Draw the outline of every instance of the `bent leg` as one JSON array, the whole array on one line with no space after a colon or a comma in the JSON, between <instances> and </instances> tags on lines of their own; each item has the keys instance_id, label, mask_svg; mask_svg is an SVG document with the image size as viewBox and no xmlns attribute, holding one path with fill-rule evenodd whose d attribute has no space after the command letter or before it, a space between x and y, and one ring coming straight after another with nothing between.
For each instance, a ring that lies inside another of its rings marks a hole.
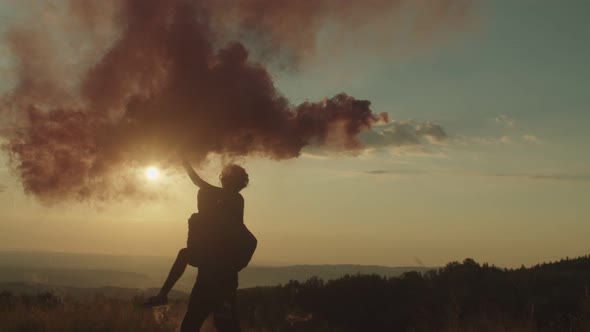
<instances>
[{"instance_id":1,"label":"bent leg","mask_svg":"<svg viewBox=\"0 0 590 332\"><path fill-rule=\"evenodd\" d=\"M187 248L182 248L179 252L177 257L169 273L169 274L160 291L159 296L167 297L167 296L175 284L180 278L183 274L188 264L189 257L189 253Z\"/></svg>"}]
</instances>

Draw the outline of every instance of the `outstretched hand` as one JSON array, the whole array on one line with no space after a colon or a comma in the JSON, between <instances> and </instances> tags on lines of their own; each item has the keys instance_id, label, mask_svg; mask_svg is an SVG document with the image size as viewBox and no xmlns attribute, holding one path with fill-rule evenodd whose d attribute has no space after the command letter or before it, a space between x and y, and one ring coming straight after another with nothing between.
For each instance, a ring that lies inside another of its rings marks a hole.
<instances>
[{"instance_id":1,"label":"outstretched hand","mask_svg":"<svg viewBox=\"0 0 590 332\"><path fill-rule=\"evenodd\" d=\"M195 171L187 159L183 156L184 157L181 157L183 165L192 181L192 182L200 188L206 188L213 187L212 185L208 183L199 176Z\"/></svg>"}]
</instances>

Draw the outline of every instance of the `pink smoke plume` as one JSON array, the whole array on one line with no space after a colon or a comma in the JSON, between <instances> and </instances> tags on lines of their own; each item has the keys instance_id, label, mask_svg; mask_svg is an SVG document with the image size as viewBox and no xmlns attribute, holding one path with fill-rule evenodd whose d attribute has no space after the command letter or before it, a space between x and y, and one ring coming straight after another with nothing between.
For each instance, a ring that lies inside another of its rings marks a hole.
<instances>
[{"instance_id":1,"label":"pink smoke plume","mask_svg":"<svg viewBox=\"0 0 590 332\"><path fill-rule=\"evenodd\" d=\"M243 36L256 51L283 56L294 64L313 48L316 35L324 20L362 24L385 10L395 10L409 1L398 0L342 1L330 0L287 1L241 0L233 1L194 0L113 0L104 2L72 1L68 8L69 35L51 37L49 32L16 27L7 32L7 44L17 61L14 66L15 88L1 97L2 114L10 113L20 129L13 133L5 147L26 191L44 200L103 200L142 193L132 177L125 175L122 169L144 165L156 159L162 166L170 165L179 151L186 153L197 163L214 153L232 157L256 155L277 159L295 158L310 144L350 150L362 149L358 135L379 121L387 121L386 116L372 113L370 102L342 94L319 101L293 105L275 87L271 76L263 64L252 61L245 44L238 41ZM421 9L432 15L433 20L455 20L465 9L465 0L422 1ZM79 57L78 64L71 64L71 54L55 48L64 39L80 41L79 48L69 45ZM105 21L116 22L116 32L111 41L101 33Z\"/></svg>"}]
</instances>

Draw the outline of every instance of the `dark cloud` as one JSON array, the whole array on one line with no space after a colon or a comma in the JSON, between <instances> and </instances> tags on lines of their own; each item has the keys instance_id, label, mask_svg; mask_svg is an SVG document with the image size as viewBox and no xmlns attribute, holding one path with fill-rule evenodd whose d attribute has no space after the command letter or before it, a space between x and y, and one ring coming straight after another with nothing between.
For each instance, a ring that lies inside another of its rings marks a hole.
<instances>
[{"instance_id":1,"label":"dark cloud","mask_svg":"<svg viewBox=\"0 0 590 332\"><path fill-rule=\"evenodd\" d=\"M17 132L22 131L24 131L28 129L27 127L1 127L0 130L0 138L9 139L14 138Z\"/></svg>"},{"instance_id":2,"label":"dark cloud","mask_svg":"<svg viewBox=\"0 0 590 332\"><path fill-rule=\"evenodd\" d=\"M332 30L342 30L341 36L335 36L340 43L348 43L351 30L373 25L372 34L377 35L381 32L397 29L398 34L404 32L409 40L431 40L448 28L461 28L466 22L472 4L472 0L375 0L353 1L329 0L276 1L262 0L206 0L206 6L211 9L211 21L217 35L226 39L235 38L246 41L250 45L255 45L254 51L263 59L278 61L288 67L295 66L316 49L318 31L328 21ZM380 43L389 45L394 37L386 33L390 40L385 39ZM355 44L363 40L354 40Z\"/></svg>"},{"instance_id":3,"label":"dark cloud","mask_svg":"<svg viewBox=\"0 0 590 332\"><path fill-rule=\"evenodd\" d=\"M363 174L372 175L388 175L396 174L403 175L403 174L410 175L423 174L427 173L422 171L416 170L367 170L369 171L364 171L360 172Z\"/></svg>"},{"instance_id":4,"label":"dark cloud","mask_svg":"<svg viewBox=\"0 0 590 332\"><path fill-rule=\"evenodd\" d=\"M12 128L0 128L0 138L5 138L10 136L13 132Z\"/></svg>"},{"instance_id":5,"label":"dark cloud","mask_svg":"<svg viewBox=\"0 0 590 332\"><path fill-rule=\"evenodd\" d=\"M149 0L85 1L71 0L67 15L53 15L52 25L63 19L63 35L53 36L56 32L32 28L38 25L19 25L6 33L6 43L15 60L14 73L17 82L13 90L1 97L0 113L11 112L12 125L20 127L5 147L26 191L46 200L83 199L108 199L121 196L142 195L136 179L123 172L130 167L144 166L155 161L164 167L176 164L175 156L180 152L187 154L196 162L203 162L211 153L231 157L257 155L275 159L296 158L305 146L313 145L346 151L361 151L364 143L370 146L419 144L426 140L443 141L446 135L443 129L431 124L394 123L360 140L359 134L385 119L371 110L369 101L357 99L344 93L319 101L294 105L275 88L272 77L263 63L252 61L250 51L267 54L265 58L280 58L296 65L301 58L313 50L319 29L325 21L338 22L352 28L369 21L385 10L394 10L416 2L407 0L338 1L334 0L278 1L246 0L231 1L205 0ZM443 25L456 19L464 10L467 1L455 0L424 1L414 8L416 28L425 25ZM116 34L103 34L102 25L115 25Z\"/></svg>"},{"instance_id":6,"label":"dark cloud","mask_svg":"<svg viewBox=\"0 0 590 332\"><path fill-rule=\"evenodd\" d=\"M388 170L370 170L368 171L363 171L363 173L371 175L378 175L389 174L392 172Z\"/></svg>"}]
</instances>

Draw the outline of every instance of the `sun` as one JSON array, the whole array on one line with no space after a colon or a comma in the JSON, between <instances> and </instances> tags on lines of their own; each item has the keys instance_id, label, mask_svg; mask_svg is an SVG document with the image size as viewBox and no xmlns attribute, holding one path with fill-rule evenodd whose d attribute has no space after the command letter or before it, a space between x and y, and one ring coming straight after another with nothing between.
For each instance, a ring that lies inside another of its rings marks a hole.
<instances>
[{"instance_id":1,"label":"sun","mask_svg":"<svg viewBox=\"0 0 590 332\"><path fill-rule=\"evenodd\" d=\"M151 180L155 180L158 178L159 178L160 173L158 168L153 166L149 166L151 167L146 168L145 174L148 179Z\"/></svg>"}]
</instances>

